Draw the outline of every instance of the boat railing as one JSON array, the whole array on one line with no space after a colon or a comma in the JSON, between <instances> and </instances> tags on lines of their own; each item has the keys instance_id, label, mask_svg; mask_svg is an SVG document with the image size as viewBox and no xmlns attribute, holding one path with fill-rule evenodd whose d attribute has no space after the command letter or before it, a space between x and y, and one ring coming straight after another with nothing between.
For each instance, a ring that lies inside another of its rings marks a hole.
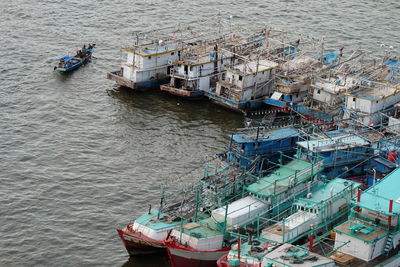
<instances>
[{"instance_id":1,"label":"boat railing","mask_svg":"<svg viewBox=\"0 0 400 267\"><path fill-rule=\"evenodd\" d=\"M299 171L296 171L295 174L293 174L287 177L285 177L285 181L287 178L288 184L289 186L294 184L298 178L306 174L310 173L310 175L313 175L315 170L319 171L318 170L319 168L323 166L323 161L320 161L315 164L312 164L311 166Z\"/></svg>"}]
</instances>

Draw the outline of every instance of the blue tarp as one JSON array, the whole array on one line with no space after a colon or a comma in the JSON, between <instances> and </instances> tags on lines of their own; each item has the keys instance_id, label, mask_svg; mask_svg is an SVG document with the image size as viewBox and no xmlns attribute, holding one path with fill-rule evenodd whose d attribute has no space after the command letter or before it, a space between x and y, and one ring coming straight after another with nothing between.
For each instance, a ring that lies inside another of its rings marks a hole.
<instances>
[{"instance_id":1,"label":"blue tarp","mask_svg":"<svg viewBox=\"0 0 400 267\"><path fill-rule=\"evenodd\" d=\"M341 52L339 50L329 53L325 54L323 57L324 63L327 65L332 65L336 59L337 59Z\"/></svg>"},{"instance_id":2,"label":"blue tarp","mask_svg":"<svg viewBox=\"0 0 400 267\"><path fill-rule=\"evenodd\" d=\"M75 57L68 56L64 56L57 59L60 59L58 60L70 61Z\"/></svg>"}]
</instances>

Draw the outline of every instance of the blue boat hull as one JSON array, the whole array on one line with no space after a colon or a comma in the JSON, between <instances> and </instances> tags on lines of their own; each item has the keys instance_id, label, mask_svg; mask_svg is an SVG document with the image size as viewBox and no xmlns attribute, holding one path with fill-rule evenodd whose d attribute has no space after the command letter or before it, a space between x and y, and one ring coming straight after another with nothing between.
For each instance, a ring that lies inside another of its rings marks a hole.
<instances>
[{"instance_id":1,"label":"blue boat hull","mask_svg":"<svg viewBox=\"0 0 400 267\"><path fill-rule=\"evenodd\" d=\"M84 57L79 57L77 56L73 57L69 57L68 62L65 62L63 67L55 67L54 70L64 73L70 72L75 70L77 69L88 62L91 58L94 51L94 47L90 49L88 49L86 50L88 54Z\"/></svg>"}]
</instances>

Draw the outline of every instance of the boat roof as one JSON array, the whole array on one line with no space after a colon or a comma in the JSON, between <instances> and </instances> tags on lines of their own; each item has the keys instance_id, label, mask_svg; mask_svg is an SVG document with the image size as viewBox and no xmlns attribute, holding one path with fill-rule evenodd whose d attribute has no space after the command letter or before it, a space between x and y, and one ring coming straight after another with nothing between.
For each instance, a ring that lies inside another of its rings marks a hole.
<instances>
[{"instance_id":1,"label":"boat roof","mask_svg":"<svg viewBox=\"0 0 400 267\"><path fill-rule=\"evenodd\" d=\"M143 57L148 57L153 56L170 53L175 52L177 49L177 43L173 42L164 42L160 44L158 43L150 43L145 45L141 45L137 47L125 48L123 48L123 50L136 54Z\"/></svg>"},{"instance_id":2,"label":"boat roof","mask_svg":"<svg viewBox=\"0 0 400 267\"><path fill-rule=\"evenodd\" d=\"M220 236L222 235L222 232L217 230L217 224L216 220L211 217L210 217L197 222L184 224L181 229L178 228L181 232L186 234L200 239L201 238L207 238L211 237Z\"/></svg>"},{"instance_id":3,"label":"boat roof","mask_svg":"<svg viewBox=\"0 0 400 267\"><path fill-rule=\"evenodd\" d=\"M141 216L134 221L136 222L151 229L155 230L159 230L180 224L180 222L173 222L167 223L157 219L158 214L158 210L156 209L151 209L151 213L149 214L147 213ZM160 213L160 218L162 218L168 216L168 215L164 213Z\"/></svg>"},{"instance_id":4,"label":"boat roof","mask_svg":"<svg viewBox=\"0 0 400 267\"><path fill-rule=\"evenodd\" d=\"M350 76L347 76L339 75L335 77L330 77L325 79L321 79L311 83L311 86L317 89L323 90L329 93L333 94L337 94L343 92L344 92L353 88L360 83L360 81Z\"/></svg>"},{"instance_id":5,"label":"boat roof","mask_svg":"<svg viewBox=\"0 0 400 267\"><path fill-rule=\"evenodd\" d=\"M339 150L369 145L370 143L366 140L358 136L354 135L342 135L340 136L333 136L329 138L311 140L305 141L297 142L297 145L303 148L313 152L325 152L335 150Z\"/></svg>"},{"instance_id":6,"label":"boat roof","mask_svg":"<svg viewBox=\"0 0 400 267\"><path fill-rule=\"evenodd\" d=\"M273 250L262 257L262 262L263 266L267 266L268 263L279 264L286 266L311 267L314 266L329 266L335 263L332 259L317 254L309 251L309 250L303 247L285 243L278 247ZM293 260L300 260L301 258L301 262L296 262L294 265Z\"/></svg>"},{"instance_id":7,"label":"boat roof","mask_svg":"<svg viewBox=\"0 0 400 267\"><path fill-rule=\"evenodd\" d=\"M63 57L59 57L58 60L70 61L74 59L74 57L70 56L61 56Z\"/></svg>"},{"instance_id":8,"label":"boat roof","mask_svg":"<svg viewBox=\"0 0 400 267\"><path fill-rule=\"evenodd\" d=\"M293 159L293 160L277 169L270 174L262 178L258 181L246 187L245 190L251 194L256 195L263 197L267 197L284 192L293 184L298 184L303 182L309 179L312 175L316 174L322 170L322 167L317 167L311 163L303 160L297 159Z\"/></svg>"},{"instance_id":9,"label":"boat roof","mask_svg":"<svg viewBox=\"0 0 400 267\"><path fill-rule=\"evenodd\" d=\"M317 186L312 188L312 194L310 198L301 198L295 202L297 205L309 208L311 208L320 204L324 201L331 199L335 195L345 191L346 188L350 188L354 189L359 187L362 185L356 182L344 179L339 178L335 178L335 179L325 184Z\"/></svg>"},{"instance_id":10,"label":"boat roof","mask_svg":"<svg viewBox=\"0 0 400 267\"><path fill-rule=\"evenodd\" d=\"M258 137L258 140L262 141L267 140L272 140L281 139L293 136L295 136L299 135L299 131L295 129L291 128L285 128L281 129L277 129L265 131L260 130ZM249 133L241 133L233 135L232 138L235 142L240 143L255 142L257 137L257 133L256 132L253 132Z\"/></svg>"},{"instance_id":11,"label":"boat roof","mask_svg":"<svg viewBox=\"0 0 400 267\"><path fill-rule=\"evenodd\" d=\"M278 63L264 59L257 61L257 60L229 67L228 70L232 72L236 72L240 74L245 76L254 74L257 72L261 72L275 68L276 68L280 65ZM257 67L258 65L258 69L257 71Z\"/></svg>"},{"instance_id":12,"label":"boat roof","mask_svg":"<svg viewBox=\"0 0 400 267\"><path fill-rule=\"evenodd\" d=\"M400 190L399 192L400 184L400 168L397 168L388 175L378 183L374 186L363 192L361 196L360 206L370 210L374 210L386 213L389 213L389 201L393 199L393 213L400 214Z\"/></svg>"},{"instance_id":13,"label":"boat roof","mask_svg":"<svg viewBox=\"0 0 400 267\"><path fill-rule=\"evenodd\" d=\"M398 84L392 84L388 82L387 83L377 84L371 88L366 89L352 94L347 94L347 96L369 100L374 101L378 100L382 100L389 97L397 94L400 93L400 85Z\"/></svg>"}]
</instances>

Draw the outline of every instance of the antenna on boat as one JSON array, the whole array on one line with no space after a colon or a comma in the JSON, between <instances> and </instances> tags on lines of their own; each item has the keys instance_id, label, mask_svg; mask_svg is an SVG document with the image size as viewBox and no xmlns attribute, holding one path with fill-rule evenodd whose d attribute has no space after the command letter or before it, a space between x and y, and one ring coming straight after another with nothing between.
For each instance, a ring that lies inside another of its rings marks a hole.
<instances>
[{"instance_id":1,"label":"antenna on boat","mask_svg":"<svg viewBox=\"0 0 400 267\"><path fill-rule=\"evenodd\" d=\"M162 186L162 195L160 201L160 206L158 210L157 219L161 218L160 217L161 211L163 207L164 198L164 194L165 190L164 191L164 186Z\"/></svg>"}]
</instances>

